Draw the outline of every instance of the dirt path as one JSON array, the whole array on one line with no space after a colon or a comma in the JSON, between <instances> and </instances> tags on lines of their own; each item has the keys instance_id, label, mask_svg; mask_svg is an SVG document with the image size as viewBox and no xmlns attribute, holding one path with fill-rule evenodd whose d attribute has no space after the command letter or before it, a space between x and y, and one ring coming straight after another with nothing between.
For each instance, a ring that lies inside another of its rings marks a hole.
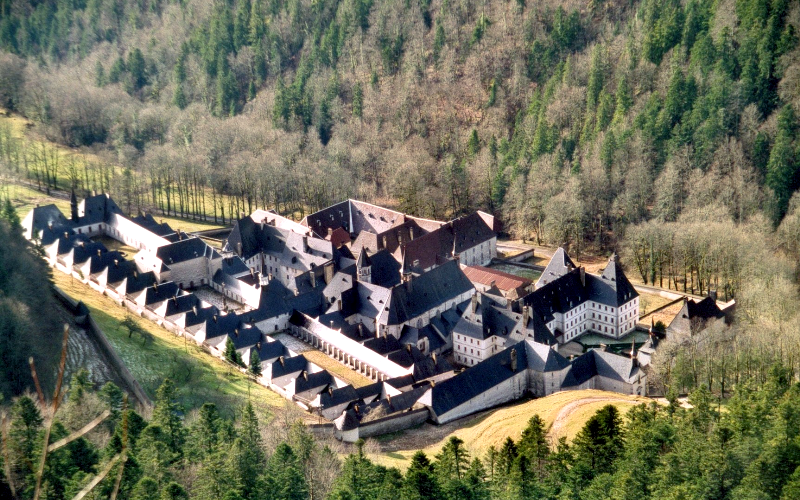
<instances>
[{"instance_id":1,"label":"dirt path","mask_svg":"<svg viewBox=\"0 0 800 500\"><path fill-rule=\"evenodd\" d=\"M565 433L565 425L570 416L582 406L587 404L600 402L609 403L628 403L635 404L636 402L630 399L599 396L580 399L569 403L560 410L547 434L554 442Z\"/></svg>"}]
</instances>

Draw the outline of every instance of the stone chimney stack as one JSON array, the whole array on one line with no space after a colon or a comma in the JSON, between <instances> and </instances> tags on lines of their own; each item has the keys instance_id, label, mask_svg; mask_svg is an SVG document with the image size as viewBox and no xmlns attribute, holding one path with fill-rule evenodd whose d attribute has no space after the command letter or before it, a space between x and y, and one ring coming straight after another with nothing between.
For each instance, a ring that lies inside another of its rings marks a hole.
<instances>
[{"instance_id":1,"label":"stone chimney stack","mask_svg":"<svg viewBox=\"0 0 800 500\"><path fill-rule=\"evenodd\" d=\"M471 300L472 313L475 314L477 310L478 300L477 294L473 294Z\"/></svg>"},{"instance_id":2,"label":"stone chimney stack","mask_svg":"<svg viewBox=\"0 0 800 500\"><path fill-rule=\"evenodd\" d=\"M525 305L524 304L522 308L523 316L523 320L522 318L523 324L523 328L527 327L527 326L529 319L529 306Z\"/></svg>"},{"instance_id":3,"label":"stone chimney stack","mask_svg":"<svg viewBox=\"0 0 800 500\"><path fill-rule=\"evenodd\" d=\"M517 371L517 352L515 348L512 348L510 354L510 360L511 364L510 365L512 373Z\"/></svg>"},{"instance_id":4,"label":"stone chimney stack","mask_svg":"<svg viewBox=\"0 0 800 500\"><path fill-rule=\"evenodd\" d=\"M581 266L580 269L580 277L582 285L583 286L585 287L586 286L585 277L585 270L584 266Z\"/></svg>"}]
</instances>

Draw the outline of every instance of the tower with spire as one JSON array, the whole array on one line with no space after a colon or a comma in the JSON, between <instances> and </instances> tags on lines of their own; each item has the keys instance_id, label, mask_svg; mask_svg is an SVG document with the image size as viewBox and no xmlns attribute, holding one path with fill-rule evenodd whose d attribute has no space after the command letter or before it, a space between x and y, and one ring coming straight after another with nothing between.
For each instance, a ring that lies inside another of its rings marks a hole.
<instances>
[{"instance_id":1,"label":"tower with spire","mask_svg":"<svg viewBox=\"0 0 800 500\"><path fill-rule=\"evenodd\" d=\"M358 258L356 263L357 269L357 279L362 282L367 283L372 283L371 272L371 262L365 248L366 247L362 247Z\"/></svg>"},{"instance_id":2,"label":"tower with spire","mask_svg":"<svg viewBox=\"0 0 800 500\"><path fill-rule=\"evenodd\" d=\"M72 221L77 223L79 218L78 213L78 204L74 189L72 189L71 194L70 200L71 216Z\"/></svg>"}]
</instances>

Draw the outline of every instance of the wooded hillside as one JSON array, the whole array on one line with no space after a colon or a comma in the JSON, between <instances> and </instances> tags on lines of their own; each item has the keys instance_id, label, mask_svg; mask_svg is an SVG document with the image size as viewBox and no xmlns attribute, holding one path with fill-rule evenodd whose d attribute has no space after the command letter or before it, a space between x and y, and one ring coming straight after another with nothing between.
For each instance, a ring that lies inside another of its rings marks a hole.
<instances>
[{"instance_id":1,"label":"wooded hillside","mask_svg":"<svg viewBox=\"0 0 800 500\"><path fill-rule=\"evenodd\" d=\"M16 136L10 127L0 127L0 161L4 175L29 180L43 188L109 191L127 212L145 209L186 216L203 214L220 223L262 206L296 217L352 196L420 215L445 219L479 208L497 214L510 234L568 248L572 254L619 251L631 277L699 295L715 289L720 298L738 300L735 329L713 330L660 350L655 361L667 389L688 390L704 383L719 394L746 380L765 381L770 364L781 361L795 373L800 361L798 322L797 265L800 249L799 161L800 143L800 4L786 0L643 0L639 2L527 2L317 0L162 1L82 0L0 1L0 104L35 121L31 132L96 155L85 161L63 161L52 146Z\"/></svg>"},{"instance_id":2,"label":"wooded hillside","mask_svg":"<svg viewBox=\"0 0 800 500\"><path fill-rule=\"evenodd\" d=\"M156 206L174 212L232 213L264 205L288 212L317 209L349 196L385 202L419 215L444 218L478 208L501 214L510 232L551 242L612 248L625 226L651 218L672 221L689 209L716 205L737 223L763 210L776 225L783 217L798 183L797 139L800 108L799 5L788 0L526 2L322 0L123 1L119 0L0 1L0 104L35 120L49 137L70 146L92 146L128 170L111 186L78 174L69 182L79 189L106 188L130 199L134 207ZM6 159L24 154L4 148Z\"/></svg>"}]
</instances>

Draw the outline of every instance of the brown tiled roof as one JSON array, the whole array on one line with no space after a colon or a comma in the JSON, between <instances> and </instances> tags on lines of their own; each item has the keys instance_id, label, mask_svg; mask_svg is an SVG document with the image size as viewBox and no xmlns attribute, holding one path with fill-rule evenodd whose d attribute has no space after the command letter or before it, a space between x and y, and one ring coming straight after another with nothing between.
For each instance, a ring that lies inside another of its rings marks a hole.
<instances>
[{"instance_id":1,"label":"brown tiled roof","mask_svg":"<svg viewBox=\"0 0 800 500\"><path fill-rule=\"evenodd\" d=\"M506 291L530 285L532 281L528 279L524 278L500 271L480 266L468 266L463 269L464 273L471 282L478 283L489 286L494 282L498 289Z\"/></svg>"}]
</instances>

